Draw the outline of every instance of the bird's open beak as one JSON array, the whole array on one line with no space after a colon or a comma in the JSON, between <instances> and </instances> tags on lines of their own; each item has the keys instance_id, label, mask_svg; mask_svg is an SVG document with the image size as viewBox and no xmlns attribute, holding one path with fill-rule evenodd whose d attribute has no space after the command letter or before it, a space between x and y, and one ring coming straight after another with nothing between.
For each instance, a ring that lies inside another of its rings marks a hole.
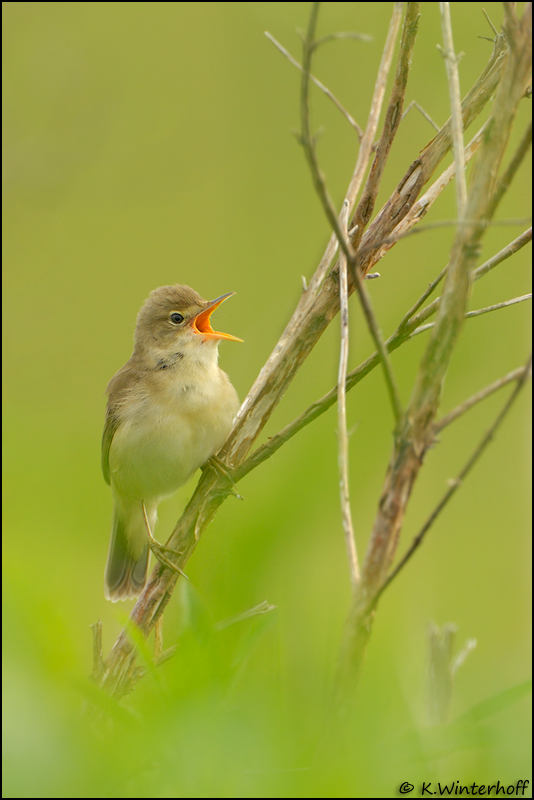
<instances>
[{"instance_id":1,"label":"bird's open beak","mask_svg":"<svg viewBox=\"0 0 534 800\"><path fill-rule=\"evenodd\" d=\"M236 293L232 292L217 298L209 303L208 307L194 317L191 323L194 331L200 334L205 338L216 339L225 339L235 341L242 342L243 340L230 334L214 331L211 326L210 322L210 318L212 314L223 301Z\"/></svg>"}]
</instances>

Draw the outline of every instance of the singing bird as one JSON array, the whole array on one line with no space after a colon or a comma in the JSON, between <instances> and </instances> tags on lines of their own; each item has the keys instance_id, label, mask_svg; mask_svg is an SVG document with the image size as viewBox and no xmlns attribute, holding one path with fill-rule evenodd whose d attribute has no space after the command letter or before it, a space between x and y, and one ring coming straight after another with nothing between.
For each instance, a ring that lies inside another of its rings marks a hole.
<instances>
[{"instance_id":1,"label":"singing bird","mask_svg":"<svg viewBox=\"0 0 534 800\"><path fill-rule=\"evenodd\" d=\"M184 484L195 470L206 463L222 446L230 431L239 406L238 396L227 375L218 367L218 347L220 340L243 341L232 335L214 331L209 319L217 307L234 293L226 294L212 301L206 301L190 287L177 284L158 288L151 292L138 314L134 337L134 349L131 358L114 376L107 387L108 399L102 445L102 468L105 480L111 487L114 505L111 537L105 575L105 594L112 602L138 596L146 583L149 557L149 540L155 527L158 503Z\"/></svg>"}]
</instances>

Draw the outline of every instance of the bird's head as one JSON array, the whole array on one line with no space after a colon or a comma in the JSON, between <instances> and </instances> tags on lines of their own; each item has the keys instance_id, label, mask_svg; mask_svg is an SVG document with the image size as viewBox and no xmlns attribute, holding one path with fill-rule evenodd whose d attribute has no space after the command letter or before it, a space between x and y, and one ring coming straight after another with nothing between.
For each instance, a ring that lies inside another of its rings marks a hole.
<instances>
[{"instance_id":1,"label":"bird's head","mask_svg":"<svg viewBox=\"0 0 534 800\"><path fill-rule=\"evenodd\" d=\"M241 342L242 340L230 334L213 330L210 321L211 316L217 307L226 299L234 294L233 292L221 296L211 301L204 300L200 295L188 286L176 284L157 288L151 292L138 314L134 338L135 352L146 358L149 354L155 357L164 358L173 354L185 357L191 355L201 347L208 354L211 350L215 358L219 341L224 339ZM196 352L196 356L201 356L201 352Z\"/></svg>"}]
</instances>

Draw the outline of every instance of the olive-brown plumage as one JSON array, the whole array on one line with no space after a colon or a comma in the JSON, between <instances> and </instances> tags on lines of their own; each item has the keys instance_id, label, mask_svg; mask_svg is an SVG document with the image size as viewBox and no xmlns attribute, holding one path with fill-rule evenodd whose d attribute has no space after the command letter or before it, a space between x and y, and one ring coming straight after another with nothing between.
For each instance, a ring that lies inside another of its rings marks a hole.
<instances>
[{"instance_id":1,"label":"olive-brown plumage","mask_svg":"<svg viewBox=\"0 0 534 800\"><path fill-rule=\"evenodd\" d=\"M137 596L146 583L149 552L143 503L152 532L155 526L159 502L178 488L221 447L230 432L239 404L237 395L227 376L218 366L218 344L221 339L240 340L228 334L213 331L210 324L210 315L229 295L206 302L191 287L178 285L159 287L151 293L138 314L132 356L111 380L107 388L108 400L102 446L102 467L105 479L111 486L114 503L112 530L105 576L105 594L112 601Z\"/></svg>"}]
</instances>

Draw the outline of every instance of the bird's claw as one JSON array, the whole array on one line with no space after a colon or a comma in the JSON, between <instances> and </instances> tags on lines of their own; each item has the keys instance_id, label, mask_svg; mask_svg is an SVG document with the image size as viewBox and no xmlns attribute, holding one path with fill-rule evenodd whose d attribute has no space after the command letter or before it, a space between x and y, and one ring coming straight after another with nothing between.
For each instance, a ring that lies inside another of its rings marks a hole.
<instances>
[{"instance_id":1,"label":"bird's claw","mask_svg":"<svg viewBox=\"0 0 534 800\"><path fill-rule=\"evenodd\" d=\"M213 469L231 485L232 489L224 489L216 490L216 493L225 496L231 495L241 500L244 499L239 493L230 473L233 467L224 463L216 454L210 457L203 467L205 469L211 466Z\"/></svg>"},{"instance_id":2,"label":"bird's claw","mask_svg":"<svg viewBox=\"0 0 534 800\"><path fill-rule=\"evenodd\" d=\"M152 534L144 502L142 502L141 505L148 538L148 544L153 554L160 563L172 571L180 574L184 577L187 578L184 572L171 560L164 554L169 553L176 556L183 555L183 552L165 546L159 543Z\"/></svg>"},{"instance_id":3,"label":"bird's claw","mask_svg":"<svg viewBox=\"0 0 534 800\"><path fill-rule=\"evenodd\" d=\"M166 552L175 556L183 555L183 552L162 545L153 538L149 538L149 546L156 559L163 565L172 571L180 574L187 579L187 576L171 559L167 557Z\"/></svg>"}]
</instances>

